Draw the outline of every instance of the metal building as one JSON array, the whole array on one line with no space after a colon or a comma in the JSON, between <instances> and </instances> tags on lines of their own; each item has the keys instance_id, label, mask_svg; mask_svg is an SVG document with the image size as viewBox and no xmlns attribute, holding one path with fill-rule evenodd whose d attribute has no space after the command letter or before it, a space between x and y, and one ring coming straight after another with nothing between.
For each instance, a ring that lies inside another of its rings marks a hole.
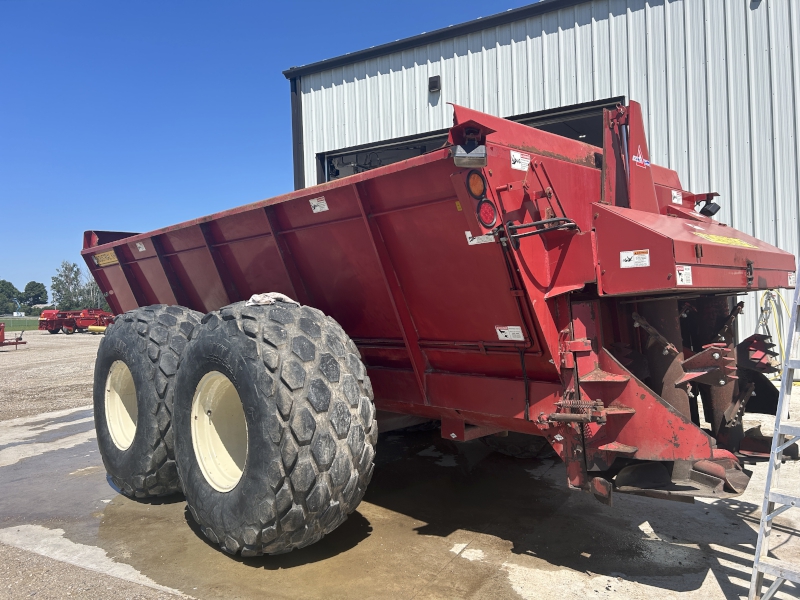
<instances>
[{"instance_id":1,"label":"metal building","mask_svg":"<svg viewBox=\"0 0 800 600\"><path fill-rule=\"evenodd\" d=\"M676 170L687 190L720 192L722 209L716 218L796 255L800 239L798 161L800 138L800 2L787 0L546 0L538 3L376 47L284 71L291 84L295 181L298 188L413 156L441 144L452 117L451 102L595 143L602 107L632 98L643 106L652 161ZM741 328L751 333L757 322L757 299L749 298Z\"/></svg>"}]
</instances>

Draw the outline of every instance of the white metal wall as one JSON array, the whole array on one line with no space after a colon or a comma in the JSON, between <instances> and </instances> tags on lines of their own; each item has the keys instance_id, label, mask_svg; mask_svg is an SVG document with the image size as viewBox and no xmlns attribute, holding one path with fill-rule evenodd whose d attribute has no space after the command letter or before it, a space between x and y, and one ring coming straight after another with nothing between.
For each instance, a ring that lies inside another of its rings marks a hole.
<instances>
[{"instance_id":1,"label":"white metal wall","mask_svg":"<svg viewBox=\"0 0 800 600\"><path fill-rule=\"evenodd\" d=\"M652 161L677 170L685 187L695 192L718 191L722 195L719 220L798 255L798 180L800 69L800 0L594 0L584 4L455 38L306 76L301 80L306 185L316 184L316 153L449 127L452 117L449 101L503 117L621 95L642 103ZM749 297L741 331L748 336L755 326L757 313L754 299ZM442 93L432 95L426 90L429 75L442 75Z\"/></svg>"}]
</instances>

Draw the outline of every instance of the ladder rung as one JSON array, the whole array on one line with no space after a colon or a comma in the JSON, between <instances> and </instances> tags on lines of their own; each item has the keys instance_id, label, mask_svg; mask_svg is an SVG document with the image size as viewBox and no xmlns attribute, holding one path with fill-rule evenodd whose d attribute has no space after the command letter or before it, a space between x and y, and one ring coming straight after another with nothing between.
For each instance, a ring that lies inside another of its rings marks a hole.
<instances>
[{"instance_id":1,"label":"ladder rung","mask_svg":"<svg viewBox=\"0 0 800 600\"><path fill-rule=\"evenodd\" d=\"M800 422L794 421L781 422L779 428L779 432L783 434L787 434L795 436L800 436Z\"/></svg>"},{"instance_id":2,"label":"ladder rung","mask_svg":"<svg viewBox=\"0 0 800 600\"><path fill-rule=\"evenodd\" d=\"M776 577L780 577L796 583L800 583L800 568L795 565L787 563L771 557L763 557L758 560L757 569L762 572Z\"/></svg>"},{"instance_id":3,"label":"ladder rung","mask_svg":"<svg viewBox=\"0 0 800 600\"><path fill-rule=\"evenodd\" d=\"M800 359L790 359L785 362L784 368L793 369L800 369Z\"/></svg>"},{"instance_id":4,"label":"ladder rung","mask_svg":"<svg viewBox=\"0 0 800 600\"><path fill-rule=\"evenodd\" d=\"M795 507L800 506L800 497L796 496L785 490L775 488L769 492L769 500L772 502Z\"/></svg>"}]
</instances>

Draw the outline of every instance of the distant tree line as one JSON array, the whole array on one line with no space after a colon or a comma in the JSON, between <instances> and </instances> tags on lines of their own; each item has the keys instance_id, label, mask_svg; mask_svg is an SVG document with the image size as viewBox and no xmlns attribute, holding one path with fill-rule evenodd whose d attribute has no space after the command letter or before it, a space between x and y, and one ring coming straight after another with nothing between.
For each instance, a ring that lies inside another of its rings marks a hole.
<instances>
[{"instance_id":1,"label":"distant tree line","mask_svg":"<svg viewBox=\"0 0 800 600\"><path fill-rule=\"evenodd\" d=\"M51 279L52 305L59 310L79 310L87 308L100 308L106 310L110 310L105 298L91 275L85 272L75 263L63 261ZM29 315L39 315L42 309L33 306L48 303L48 294L47 289L43 283L32 281L26 285L24 291L20 291L8 281L0 279L0 314L12 313L19 310Z\"/></svg>"},{"instance_id":2,"label":"distant tree line","mask_svg":"<svg viewBox=\"0 0 800 600\"><path fill-rule=\"evenodd\" d=\"M48 300L48 294L45 285L39 282L31 281L25 286L24 291L20 291L10 282L6 280L0 280L0 314L12 313L19 309L27 314L38 314L38 310L31 308L37 304L46 304Z\"/></svg>"}]
</instances>

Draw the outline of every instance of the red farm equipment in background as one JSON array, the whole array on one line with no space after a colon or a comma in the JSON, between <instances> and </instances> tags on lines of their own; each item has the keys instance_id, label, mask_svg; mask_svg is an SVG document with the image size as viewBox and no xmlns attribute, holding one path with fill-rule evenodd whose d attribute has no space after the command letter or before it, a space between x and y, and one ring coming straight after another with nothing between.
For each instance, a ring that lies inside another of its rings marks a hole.
<instances>
[{"instance_id":1,"label":"red farm equipment in background","mask_svg":"<svg viewBox=\"0 0 800 600\"><path fill-rule=\"evenodd\" d=\"M612 491L685 501L695 496L721 498L740 495L750 481L737 456L744 437L741 416L746 409L775 410L774 385L764 383L769 340L749 338L737 346L738 296L749 291L795 287L795 256L712 219L719 208L714 194L685 191L676 172L651 163L639 104L604 112L604 144L599 148L455 105L448 145L422 156L145 234L86 231L82 255L118 318L101 344L95 375L95 407L99 440L117 440L102 451L113 480L128 495L140 497L177 489L177 479L130 472L113 458L140 426L157 433L172 418L177 469L192 514L209 540L242 555L281 552L316 541L357 505L372 473L374 405L379 415L397 413L441 421L441 435L456 442L513 432L544 437L566 464L567 484L610 503ZM129 426L122 399L129 398L132 380L159 384L138 406L139 426ZM241 301L266 292L282 293L306 306L248 304ZM229 436L223 441L206 437L217 417ZM146 348L152 364L137 366L138 355L124 348ZM229 457L214 470L205 466L211 455ZM169 397L169 411L153 404Z\"/></svg>"},{"instance_id":2,"label":"red farm equipment in background","mask_svg":"<svg viewBox=\"0 0 800 600\"><path fill-rule=\"evenodd\" d=\"M5 328L6 324L0 321L0 347L5 346L15 346L15 350L20 345L26 344L27 342L22 340L22 332L18 336L14 336L10 339L6 339Z\"/></svg>"},{"instance_id":3,"label":"red farm equipment in background","mask_svg":"<svg viewBox=\"0 0 800 600\"><path fill-rule=\"evenodd\" d=\"M115 315L101 309L85 309L78 311L43 310L39 316L38 329L55 335L61 331L67 334L84 332L93 328L104 328L113 321Z\"/></svg>"}]
</instances>

